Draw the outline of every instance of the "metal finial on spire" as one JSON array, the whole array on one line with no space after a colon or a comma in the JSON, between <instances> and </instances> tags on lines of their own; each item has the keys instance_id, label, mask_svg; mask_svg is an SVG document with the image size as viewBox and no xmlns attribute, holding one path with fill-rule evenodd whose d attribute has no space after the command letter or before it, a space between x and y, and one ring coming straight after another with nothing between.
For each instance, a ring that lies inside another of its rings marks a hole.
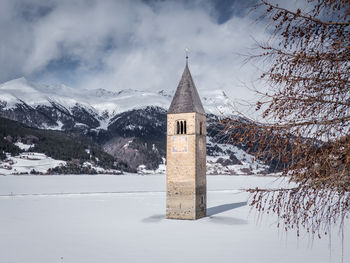
<instances>
[{"instance_id":1,"label":"metal finial on spire","mask_svg":"<svg viewBox=\"0 0 350 263\"><path fill-rule=\"evenodd\" d=\"M189 48L185 48L186 58L186 66L188 63L188 56Z\"/></svg>"}]
</instances>

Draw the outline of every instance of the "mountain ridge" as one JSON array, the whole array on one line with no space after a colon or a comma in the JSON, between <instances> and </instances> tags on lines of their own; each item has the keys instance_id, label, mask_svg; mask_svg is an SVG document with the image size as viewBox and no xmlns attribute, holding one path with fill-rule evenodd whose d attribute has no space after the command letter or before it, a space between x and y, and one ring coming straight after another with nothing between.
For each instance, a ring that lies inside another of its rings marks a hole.
<instances>
[{"instance_id":1,"label":"mountain ridge","mask_svg":"<svg viewBox=\"0 0 350 263\"><path fill-rule=\"evenodd\" d=\"M155 170L166 160L166 113L172 99L172 93L164 90L155 92L132 89L126 89L114 92L102 89L88 90L82 90L74 89L64 85L51 86L34 83L22 78L0 84L0 117L10 119L35 128L50 130L58 130L70 132L77 132L90 139L106 152L122 162L126 163L129 171L135 172L141 169L146 170ZM204 92L202 99L203 105L207 113L207 145L208 163L211 173L216 174L222 173L231 174L243 173L244 174L262 172L268 168L248 153L242 155L240 143L229 145L223 143L221 132L223 128L220 124L220 120L225 117L240 119L234 113L233 103L221 89L209 92Z\"/></svg>"},{"instance_id":2,"label":"mountain ridge","mask_svg":"<svg viewBox=\"0 0 350 263\"><path fill-rule=\"evenodd\" d=\"M58 110L67 115L74 115L73 109L77 110L82 109L89 112L100 123L99 127L106 130L108 123L115 115L129 110L146 108L148 106L156 106L167 110L170 105L173 93L162 90L154 92L131 89L124 89L116 92L107 90L101 88L90 90L80 89L76 89L63 85L44 85L31 82L22 77L17 79L6 82L0 85L0 108L2 112L9 111L18 107L18 105L23 104L34 109L44 106L49 107L59 108ZM202 100L206 112L210 114L230 116L234 114L234 108L232 102L222 90L217 90L210 92L203 92ZM51 122L48 122L49 128L55 129ZM57 129L59 129L59 125L56 125Z\"/></svg>"}]
</instances>

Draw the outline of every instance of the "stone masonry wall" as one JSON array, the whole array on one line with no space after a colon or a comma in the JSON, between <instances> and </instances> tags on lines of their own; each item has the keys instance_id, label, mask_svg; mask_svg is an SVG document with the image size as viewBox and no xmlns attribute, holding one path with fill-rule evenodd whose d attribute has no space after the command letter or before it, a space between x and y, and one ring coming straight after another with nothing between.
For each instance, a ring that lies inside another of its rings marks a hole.
<instances>
[{"instance_id":1,"label":"stone masonry wall","mask_svg":"<svg viewBox=\"0 0 350 263\"><path fill-rule=\"evenodd\" d=\"M196 219L206 215L206 177L205 172L206 144L205 133L206 135L205 124L205 116L197 113L184 113L182 114L168 114L167 123L167 212L166 214L167 218L180 219ZM186 120L187 126L187 134L176 135L176 124L177 120ZM202 135L199 135L199 123L202 122Z\"/></svg>"}]
</instances>

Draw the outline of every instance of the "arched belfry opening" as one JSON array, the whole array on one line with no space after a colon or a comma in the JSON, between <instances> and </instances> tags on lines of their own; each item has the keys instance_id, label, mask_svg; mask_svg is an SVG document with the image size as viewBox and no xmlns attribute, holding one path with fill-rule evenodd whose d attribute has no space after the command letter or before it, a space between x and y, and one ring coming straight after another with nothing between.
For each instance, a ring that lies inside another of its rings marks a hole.
<instances>
[{"instance_id":1,"label":"arched belfry opening","mask_svg":"<svg viewBox=\"0 0 350 263\"><path fill-rule=\"evenodd\" d=\"M167 188L166 217L170 219L197 219L206 216L206 206L207 202L206 187L206 115L186 61L186 65L171 104L167 113Z\"/></svg>"},{"instance_id":2,"label":"arched belfry opening","mask_svg":"<svg viewBox=\"0 0 350 263\"><path fill-rule=\"evenodd\" d=\"M186 120L177 120L176 123L176 134L186 134L187 132L187 127Z\"/></svg>"}]
</instances>

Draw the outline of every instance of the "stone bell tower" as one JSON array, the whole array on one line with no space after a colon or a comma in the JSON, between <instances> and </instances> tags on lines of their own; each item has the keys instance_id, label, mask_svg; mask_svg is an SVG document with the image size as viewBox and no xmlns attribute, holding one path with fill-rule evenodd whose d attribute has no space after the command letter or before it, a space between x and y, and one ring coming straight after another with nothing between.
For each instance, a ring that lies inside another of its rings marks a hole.
<instances>
[{"instance_id":1,"label":"stone bell tower","mask_svg":"<svg viewBox=\"0 0 350 263\"><path fill-rule=\"evenodd\" d=\"M175 94L167 114L167 169L166 174L167 188L166 217L170 219L197 219L206 216L206 203L207 199L206 194L206 115L191 75L186 60L186 65Z\"/></svg>"}]
</instances>

